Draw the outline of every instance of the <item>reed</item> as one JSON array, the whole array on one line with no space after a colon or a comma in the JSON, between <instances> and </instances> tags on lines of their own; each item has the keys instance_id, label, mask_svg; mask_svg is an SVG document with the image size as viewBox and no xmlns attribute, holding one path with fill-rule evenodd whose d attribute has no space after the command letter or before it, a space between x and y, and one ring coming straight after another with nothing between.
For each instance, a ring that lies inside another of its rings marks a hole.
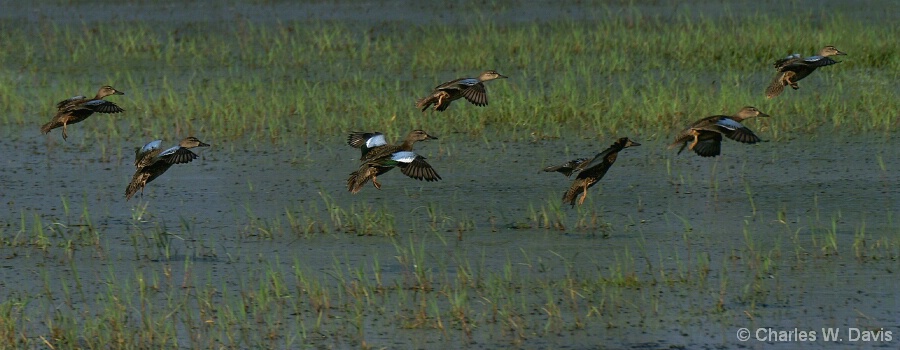
<instances>
[{"instance_id":1,"label":"reed","mask_svg":"<svg viewBox=\"0 0 900 350\"><path fill-rule=\"evenodd\" d=\"M678 16L671 18L649 17L634 11L625 16L609 12L602 21L559 20L536 23L509 23L477 22L468 26L387 24L374 34L340 22L304 22L256 23L240 21L226 29L213 22L192 23L189 28L124 21L64 25L26 26L10 21L1 27L6 36L3 64L24 67L18 75L0 74L0 123L36 130L36 120L50 119L54 102L75 94L91 94L100 85L108 83L127 93L116 100L128 112L114 116L97 115L74 128L88 137L135 141L150 138L175 138L177 134L201 134L210 139L265 139L277 144L324 135L341 135L350 129L376 129L393 133L424 126L435 132L484 133L487 125L510 131L522 126L554 136L632 133L666 134L701 116L732 112L744 105L754 105L775 116L770 125L774 134L811 132L821 126L837 130L864 131L896 129L900 106L896 100L883 97L896 95L892 78L900 69L899 49L874 38L888 37L900 29L896 23L869 23L834 14L824 19L842 30L823 37L813 16L748 15L713 18ZM792 52L812 53L823 44L854 45L840 65L823 69L804 81L804 88L773 100L766 100L761 92L774 74L770 62ZM440 82L473 74L492 67L512 78L488 83L489 108L477 108L460 100L444 113L418 113L412 103ZM11 89L22 81L37 82L28 89ZM455 50L439 51L432 48L453 46Z\"/></svg>"}]
</instances>

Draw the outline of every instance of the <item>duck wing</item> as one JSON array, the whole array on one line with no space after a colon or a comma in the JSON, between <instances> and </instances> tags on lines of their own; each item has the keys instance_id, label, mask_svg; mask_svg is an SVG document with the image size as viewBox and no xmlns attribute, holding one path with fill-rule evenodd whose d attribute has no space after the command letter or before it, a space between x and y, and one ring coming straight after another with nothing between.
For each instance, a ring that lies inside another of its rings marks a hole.
<instances>
[{"instance_id":1,"label":"duck wing","mask_svg":"<svg viewBox=\"0 0 900 350\"><path fill-rule=\"evenodd\" d=\"M377 153L376 149L384 148L388 145L383 134L379 132L352 132L348 137L348 145L361 149L361 155L360 160L369 160L374 159Z\"/></svg>"},{"instance_id":2,"label":"duck wing","mask_svg":"<svg viewBox=\"0 0 900 350\"><path fill-rule=\"evenodd\" d=\"M829 57L821 56L816 56L811 56L803 59L802 62L805 64L815 67L821 67L836 64L841 62L836 61ZM794 63L797 64L799 63Z\"/></svg>"},{"instance_id":3,"label":"duck wing","mask_svg":"<svg viewBox=\"0 0 900 350\"><path fill-rule=\"evenodd\" d=\"M449 81L443 83L435 87L434 91L447 91L452 93L454 91L460 91L480 82L474 78L460 78Z\"/></svg>"},{"instance_id":4,"label":"duck wing","mask_svg":"<svg viewBox=\"0 0 900 350\"><path fill-rule=\"evenodd\" d=\"M568 161L563 164L556 166L550 166L543 169L543 171L548 172L558 172L566 176L566 177L570 177L575 171L581 170L580 164L581 166L589 159L585 158L580 158Z\"/></svg>"},{"instance_id":5,"label":"duck wing","mask_svg":"<svg viewBox=\"0 0 900 350\"><path fill-rule=\"evenodd\" d=\"M710 132L711 136L702 138L700 139L693 149L696 154L702 157L712 157L720 155L721 150L722 134Z\"/></svg>"},{"instance_id":6,"label":"duck wing","mask_svg":"<svg viewBox=\"0 0 900 350\"><path fill-rule=\"evenodd\" d=\"M582 164L577 167L583 169L578 175L577 179L593 178L598 180L603 177L615 161L617 159L617 155L621 148L611 147L596 155L591 161Z\"/></svg>"},{"instance_id":7,"label":"duck wing","mask_svg":"<svg viewBox=\"0 0 900 350\"><path fill-rule=\"evenodd\" d=\"M68 99L60 101L56 104L57 109L60 110L65 110L68 106L76 104L80 103L79 102L87 99L87 97L82 95L77 95L79 96L74 96Z\"/></svg>"},{"instance_id":8,"label":"duck wing","mask_svg":"<svg viewBox=\"0 0 900 350\"><path fill-rule=\"evenodd\" d=\"M484 84L479 82L461 91L463 97L471 103L477 106L488 106L488 101Z\"/></svg>"},{"instance_id":9,"label":"duck wing","mask_svg":"<svg viewBox=\"0 0 900 350\"><path fill-rule=\"evenodd\" d=\"M135 167L139 169L148 165L152 164L155 160L156 156L160 153L160 147L162 140L155 140L148 143L140 148L136 149L135 162Z\"/></svg>"},{"instance_id":10,"label":"duck wing","mask_svg":"<svg viewBox=\"0 0 900 350\"><path fill-rule=\"evenodd\" d=\"M801 59L801 55L797 53L794 53L783 58L776 60L773 65L776 69L782 68L784 66L796 60L797 60Z\"/></svg>"},{"instance_id":11,"label":"duck wing","mask_svg":"<svg viewBox=\"0 0 900 350\"><path fill-rule=\"evenodd\" d=\"M355 148L361 148L365 145L365 148L371 148L387 144L386 140L384 136L381 132L353 132L349 134L347 141L349 145Z\"/></svg>"},{"instance_id":12,"label":"duck wing","mask_svg":"<svg viewBox=\"0 0 900 350\"><path fill-rule=\"evenodd\" d=\"M88 101L78 106L77 105L77 109L86 109L94 112L105 113L119 113L125 111L123 109L112 102L100 99Z\"/></svg>"},{"instance_id":13,"label":"duck wing","mask_svg":"<svg viewBox=\"0 0 900 350\"><path fill-rule=\"evenodd\" d=\"M753 133L750 129L738 122L730 118L723 118L716 122L716 126L720 129L718 131L730 139L743 143L752 144L759 142L760 138Z\"/></svg>"},{"instance_id":14,"label":"duck wing","mask_svg":"<svg viewBox=\"0 0 900 350\"><path fill-rule=\"evenodd\" d=\"M367 149L363 150L360 160L367 161L376 161L385 158L389 158L396 152L400 150L400 145L380 145Z\"/></svg>"},{"instance_id":15,"label":"duck wing","mask_svg":"<svg viewBox=\"0 0 900 350\"><path fill-rule=\"evenodd\" d=\"M166 150L162 152L158 155L159 160L165 162L169 164L181 164L188 163L199 157L197 155L188 149L180 146L176 146Z\"/></svg>"},{"instance_id":16,"label":"duck wing","mask_svg":"<svg viewBox=\"0 0 900 350\"><path fill-rule=\"evenodd\" d=\"M403 174L413 179L429 181L429 182L441 180L441 178L432 167L432 166L425 161L425 158L412 152L403 151L394 153L392 159L397 162L397 165Z\"/></svg>"}]
</instances>

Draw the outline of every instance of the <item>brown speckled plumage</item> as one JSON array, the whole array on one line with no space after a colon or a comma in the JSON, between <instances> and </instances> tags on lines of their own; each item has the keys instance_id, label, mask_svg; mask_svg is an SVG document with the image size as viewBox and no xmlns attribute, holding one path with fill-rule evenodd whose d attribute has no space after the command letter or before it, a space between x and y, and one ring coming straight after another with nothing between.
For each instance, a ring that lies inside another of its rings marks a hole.
<instances>
[{"instance_id":1,"label":"brown speckled plumage","mask_svg":"<svg viewBox=\"0 0 900 350\"><path fill-rule=\"evenodd\" d=\"M443 111L447 109L452 101L462 98L477 106L487 106L488 104L484 82L492 80L506 77L493 70L483 71L477 78L461 78L446 82L436 86L430 95L416 101L416 107L425 112L430 105L434 104L434 110Z\"/></svg>"},{"instance_id":2,"label":"brown speckled plumage","mask_svg":"<svg viewBox=\"0 0 900 350\"><path fill-rule=\"evenodd\" d=\"M434 139L439 139L422 130L417 129L410 132L401 144L393 145L387 144L382 133L378 132L350 132L347 143L352 147L357 148L361 150L361 154L360 161L366 161L381 158L399 151L412 151L413 146L416 142ZM386 142L367 146L367 142L375 137L380 137Z\"/></svg>"},{"instance_id":3,"label":"brown speckled plumage","mask_svg":"<svg viewBox=\"0 0 900 350\"><path fill-rule=\"evenodd\" d=\"M377 180L377 176L385 173L395 167L399 167L404 175L417 180L430 182L441 180L441 178L428 162L426 162L424 157L418 155L410 162L403 162L397 161L389 155L388 156L367 161L362 164L358 170L351 173L347 181L348 190L353 194L358 193L367 181L371 180L375 189L381 189L381 185ZM397 151L401 153L413 153L410 151Z\"/></svg>"},{"instance_id":4,"label":"brown speckled plumage","mask_svg":"<svg viewBox=\"0 0 900 350\"><path fill-rule=\"evenodd\" d=\"M616 160L618 152L626 148L641 145L623 136L607 149L598 154L592 159L577 166L575 170L580 170L573 183L563 196L561 200L574 206L576 203L576 199L580 193L582 195L577 204L582 205L587 195L587 190L599 181L607 172Z\"/></svg>"},{"instance_id":5,"label":"brown speckled plumage","mask_svg":"<svg viewBox=\"0 0 900 350\"><path fill-rule=\"evenodd\" d=\"M679 154L686 148L692 150L697 154L703 157L711 157L720 155L721 144L723 135L733 140L744 143L751 144L759 142L760 138L754 134L752 130L740 123L744 120L755 117L769 117L754 107L747 106L742 108L739 112L731 116L721 115L715 115L698 120L679 133L673 143L669 145L670 149L680 145Z\"/></svg>"},{"instance_id":6,"label":"brown speckled plumage","mask_svg":"<svg viewBox=\"0 0 900 350\"><path fill-rule=\"evenodd\" d=\"M136 150L135 165L136 171L126 189L126 202L139 190L143 193L144 186L164 173L174 164L182 164L190 162L199 157L189 149L196 147L206 147L210 145L205 143L194 137L188 137L180 141L178 146L165 150L158 147L159 140L149 143L145 146ZM156 142L157 147L149 147Z\"/></svg>"},{"instance_id":7,"label":"brown speckled plumage","mask_svg":"<svg viewBox=\"0 0 900 350\"><path fill-rule=\"evenodd\" d=\"M820 50L817 56L803 58L798 54L794 54L778 60L774 63L777 73L775 77L767 88L765 92L767 98L772 98L780 95L783 91L785 86L791 86L794 90L799 89L798 81L806 77L818 68L839 63L829 57L831 56L842 55L847 55L833 46L827 46Z\"/></svg>"},{"instance_id":8,"label":"brown speckled plumage","mask_svg":"<svg viewBox=\"0 0 900 350\"><path fill-rule=\"evenodd\" d=\"M123 95L124 93L113 88L107 85L100 88L94 98L88 98L84 96L76 96L69 99L58 102L56 106L57 112L50 122L45 124L40 128L43 134L49 133L53 129L62 127L62 137L67 140L67 125L77 123L83 121L95 112L102 113L119 113L125 111L113 102L104 100L105 97L112 95Z\"/></svg>"},{"instance_id":9,"label":"brown speckled plumage","mask_svg":"<svg viewBox=\"0 0 900 350\"><path fill-rule=\"evenodd\" d=\"M348 145L361 150L361 164L358 170L351 173L347 181L348 190L354 194L360 191L364 184L371 180L376 190L382 187L376 177L383 174L396 167L400 167L402 173L414 179L428 181L436 181L442 179L425 159L425 158L412 152L415 142L438 138L418 129L410 132L402 143L397 145L387 144L383 134L379 132L353 132L349 134L347 141Z\"/></svg>"}]
</instances>

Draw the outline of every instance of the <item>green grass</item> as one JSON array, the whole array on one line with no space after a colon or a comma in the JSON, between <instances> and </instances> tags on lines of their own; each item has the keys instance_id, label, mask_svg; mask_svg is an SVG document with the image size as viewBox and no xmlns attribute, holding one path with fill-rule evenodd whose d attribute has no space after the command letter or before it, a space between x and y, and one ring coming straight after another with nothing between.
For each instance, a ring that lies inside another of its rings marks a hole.
<instances>
[{"instance_id":1,"label":"green grass","mask_svg":"<svg viewBox=\"0 0 900 350\"><path fill-rule=\"evenodd\" d=\"M106 227L93 227L86 206L63 201L72 207L57 218L23 215L19 228L3 231L0 241L25 259L44 261L34 267L38 293L12 292L0 305L0 338L15 348L70 347L96 348L114 344L119 348L166 347L293 347L299 344L352 344L359 347L392 345L376 334L385 330L405 330L445 344L489 344L526 345L539 338L625 327L638 321L646 331L665 330L701 314L729 325L746 315L760 316L759 305L787 302L783 283L797 288L795 282L782 281L853 265L894 264L900 244L897 235L881 230L874 234L866 226L890 227L891 222L844 222L840 211L809 214L806 228L785 230L795 236L759 235L786 224L783 212L760 211L742 223L743 238L722 240L720 232L707 230L683 216L673 215L671 235L654 232L652 242L642 234L627 236L627 243L613 243L622 230L611 236L562 236L552 224L554 207L522 213L559 240L578 240L593 246L616 244L598 257L592 249L504 249L500 256L489 246L459 244L453 230L468 219L439 214L445 221L427 222L423 229L379 239L393 245L393 253L356 257L336 249L322 269L307 267L305 257L282 263L283 255L264 256L225 251L212 239L193 232L193 219L184 219L172 230L136 220L131 224L135 262L95 269L95 265L78 262L88 256L111 262L93 237L105 234ZM294 250L319 237L361 234L346 227L356 219L332 213L343 218L313 225L318 231L279 231L249 239L282 243L300 238ZM224 279L205 265L212 262L219 268L241 272ZM314 214L300 210L292 214L297 222L311 221ZM444 211L442 204L434 204L424 218ZM328 207L331 199L323 196L319 201ZM153 215L144 208L136 216ZM93 229L72 229L76 223ZM405 226L411 218L397 218ZM62 265L68 273L57 272Z\"/></svg>"},{"instance_id":2,"label":"green grass","mask_svg":"<svg viewBox=\"0 0 900 350\"><path fill-rule=\"evenodd\" d=\"M732 113L744 105L754 105L776 117L762 123L774 137L826 129L857 131L896 130L900 104L897 100L883 97L897 95L895 78L900 70L900 49L880 39L900 30L897 23L867 22L836 15L728 15L716 18L658 17L641 15L637 10L621 15L608 12L603 20L587 22L561 20L537 23L499 23L478 20L467 26L440 24L421 26L388 22L375 28L351 26L337 22L289 22L262 24L239 20L228 28L206 22L179 26L154 23L115 21L89 24L24 26L13 20L0 23L5 39L0 61L6 72L0 75L0 124L35 129L53 114L52 103L75 94L92 94L99 85L110 84L127 94L110 98L127 110L122 116L97 116L77 126L93 138L137 140L188 134L202 135L204 139L245 139L287 144L298 139L319 139L357 129L376 129L399 135L418 126L437 133L458 132L478 134L490 129L503 130L506 137L537 131L552 136L633 133L664 138L690 120L711 114ZM419 114L412 103L440 82L473 74L491 67L512 78L488 83L491 107L477 108L460 101L444 113ZM802 89L768 101L761 93L773 75L772 61L794 51L810 55L827 43L849 52L841 64L821 69L801 83ZM819 31L822 21L839 30Z\"/></svg>"},{"instance_id":3,"label":"green grass","mask_svg":"<svg viewBox=\"0 0 900 350\"><path fill-rule=\"evenodd\" d=\"M889 207L864 219L834 203L819 203L819 196L784 204L746 176L754 165L720 159L701 171L652 155L642 161L666 166L673 190L633 194L620 203L605 201L620 189L600 183L582 207L570 208L558 199L571 180L554 176L559 188L525 201L520 210L459 210L461 193L446 194L454 201L433 200L412 189L392 199L368 186L354 201L341 201L313 185L296 203L256 206L270 197L248 179L246 199L223 205L231 222L171 214L153 202L132 202L131 217L110 218L87 192L81 199L61 196L61 211L6 202L18 214L0 221L0 254L4 271L27 264L20 277L32 282L17 288L9 281L0 301L0 343L11 348L188 348L415 347L541 347L584 335L591 344L636 333L670 336L673 328L697 329L697 319L723 327L742 326L769 312L761 306L793 303L791 291L818 288L821 280L843 279L833 271L878 268L888 280L900 255L900 239ZM74 94L89 94L105 83L127 92L111 99L128 110L122 116L96 116L73 127L85 136L68 139L83 151L99 140L102 162L124 158L121 143L138 146L150 139L195 135L206 141L235 139L220 148L226 153L303 142L291 164L312 162L311 152L353 130L378 130L397 136L415 127L477 142L428 146L437 154L456 157L457 148L483 141L491 156L522 145L493 140L530 141L531 137L580 138L602 134L640 133L643 139L665 139L692 119L754 105L775 116L752 124L774 140L822 131L895 132L899 121L896 78L900 69L900 49L888 40L900 29L896 23L858 21L841 15L727 16L717 18L653 17L631 10L588 22L498 23L478 20L465 27L442 24L419 26L388 22L374 28L327 22L256 23L236 18L234 25L125 22L23 25L14 19L0 22L4 48L0 55L0 123L8 137L25 137L51 116L53 103ZM794 51L810 54L827 43L850 53L840 65L824 68L800 83L803 88L767 102L762 92L772 75L770 61ZM419 113L412 103L439 82L494 68L512 78L488 83L491 106L479 109L459 100L445 113ZM715 211L723 206L747 207L745 217L731 218L730 227L694 210ZM875 151L885 191L891 192L890 159ZM657 195L696 194L662 205ZM398 211L390 203L413 199L414 208ZM779 308L778 317L797 315ZM370 250L353 249L358 244L375 246ZM585 157L583 149L565 152ZM701 202L680 206L682 199Z\"/></svg>"}]
</instances>

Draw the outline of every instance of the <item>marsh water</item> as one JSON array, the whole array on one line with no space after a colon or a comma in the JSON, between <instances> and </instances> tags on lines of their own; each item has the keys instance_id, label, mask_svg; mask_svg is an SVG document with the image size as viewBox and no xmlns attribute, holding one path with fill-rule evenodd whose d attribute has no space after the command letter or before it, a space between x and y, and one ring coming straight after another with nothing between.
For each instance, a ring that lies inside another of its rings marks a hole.
<instances>
[{"instance_id":1,"label":"marsh water","mask_svg":"<svg viewBox=\"0 0 900 350\"><path fill-rule=\"evenodd\" d=\"M271 275L303 276L330 286L334 305L353 294L347 283L372 283L425 293L446 284L485 283L492 274L509 279L502 296L526 312L512 316L490 309L501 303L482 292L434 299L466 298L477 327L468 331L445 312L446 328L436 327L433 314L418 324L408 294L385 292L358 323L343 309L326 312L322 322L311 305L298 311L271 311L284 316L270 337L273 348L463 348L629 348L898 347L900 323L896 275L899 252L900 161L895 155L900 143L893 134L849 135L830 130L749 146L725 140L722 157L707 159L666 149L666 137L628 134L643 145L624 150L605 178L590 190L584 206L570 207L558 201L573 179L539 169L574 158L594 156L621 135L601 135L591 139L540 138L527 131L490 130L482 140L459 131L416 145L444 180L432 183L411 180L395 170L380 177L381 191L369 185L355 196L346 192L346 176L357 167L358 151L345 145L345 134L276 145L251 140L202 140L210 144L193 163L175 166L129 202L124 200L124 189L133 172L133 144L79 142L80 131L70 129L67 143L55 132L43 137L34 125L6 125L0 170L3 244L0 253L0 299L22 314L21 325L31 334L51 333L55 314L73 315L86 325L112 297L137 297L140 281L158 279L186 290L213 291L210 300L224 300L263 289ZM238 13L264 22L283 19L270 13L298 14L300 20L327 17L351 21L396 20L442 20L440 13L405 2L338 4L223 5L208 11L203 5L112 5L117 16L156 16L175 21L196 19L225 20ZM502 21L578 16L577 7L536 2L506 14ZM3 12L39 17L60 10L55 4L27 8L5 3ZM177 327L181 347L190 347L195 330L186 325ZM842 341L824 341L824 328L840 328ZM853 339L850 328L877 333L874 340ZM737 340L741 327L767 339ZM303 288L290 289L286 299L311 298ZM799 331L816 331L816 340L798 341ZM99 20L97 13L84 8L80 21ZM139 307L125 301L125 312L141 318ZM845 9L849 15L872 16L858 7ZM453 109L472 112L477 107L457 102ZM700 1L697 5L715 14L715 5ZM753 125L765 137L765 120ZM148 298L165 305L163 295ZM434 279L423 288L422 275ZM423 11L421 17L403 11Z\"/></svg>"},{"instance_id":2,"label":"marsh water","mask_svg":"<svg viewBox=\"0 0 900 350\"><path fill-rule=\"evenodd\" d=\"M888 153L899 146L895 140L858 142L854 139L790 141L747 146L726 142L722 158L704 159L690 155L675 156L656 141L623 152L603 183L591 189L584 208L560 208L567 227L545 227L531 212L555 203L570 183L563 175L537 172L542 166L572 157L560 150L567 146L585 157L606 147L609 140L514 142L488 145L442 137L419 147L445 180L435 183L414 182L396 171L382 176L383 190L368 187L354 197L344 190L344 178L355 166L356 150L346 147L340 138L312 147L235 151L222 144L201 151L201 159L175 168L149 185L143 197L126 203L121 197L132 170L130 159L98 159L96 146L83 149L41 138L2 144L7 154L2 172L7 241L20 234L19 219L27 227L35 216L53 225L44 228L51 237L76 240L88 214L99 243L69 250L59 246L45 249L4 248L0 274L5 299L39 294L79 275L86 295L103 294L112 275L124 280L138 271L150 274L166 271L184 284L210 284L236 289L246 280L269 269L290 273L297 264L324 277L342 268L372 267L377 260L385 282L407 280L410 268L398 259L408 239L422 245L430 269L452 276L462 260L494 270L509 265L518 274L555 280L574 274L590 280L610 277L609 267L635 257L626 267L642 279L658 280L661 285L622 289L623 302L606 322L592 321L583 329L566 329L527 340L528 347L609 347L734 346L734 332L741 327L772 327L776 329L844 327L897 329L894 271L897 267L896 228L898 161ZM328 223L327 205L349 207L351 202L370 206L391 217L396 228L392 238L337 231L299 235L286 226L286 212ZM366 341L388 347L459 346L467 343L436 331L404 330L393 323L373 320ZM829 254L824 241L833 228L838 249L852 245L862 229L866 234L862 256ZM710 277L700 286L663 281L662 271L690 280L698 265L709 269ZM475 332L474 345L503 348L509 341L486 328ZM760 279L746 248L754 244L770 266ZM538 321L544 296L523 290L525 302L533 303ZM152 234L161 227L172 235L163 249ZM719 298L722 292L727 313L715 312ZM309 148L312 156L293 160L301 148ZM90 296L76 307L90 310ZM589 216L586 223L578 224L579 216ZM752 310L753 318L739 310Z\"/></svg>"}]
</instances>

